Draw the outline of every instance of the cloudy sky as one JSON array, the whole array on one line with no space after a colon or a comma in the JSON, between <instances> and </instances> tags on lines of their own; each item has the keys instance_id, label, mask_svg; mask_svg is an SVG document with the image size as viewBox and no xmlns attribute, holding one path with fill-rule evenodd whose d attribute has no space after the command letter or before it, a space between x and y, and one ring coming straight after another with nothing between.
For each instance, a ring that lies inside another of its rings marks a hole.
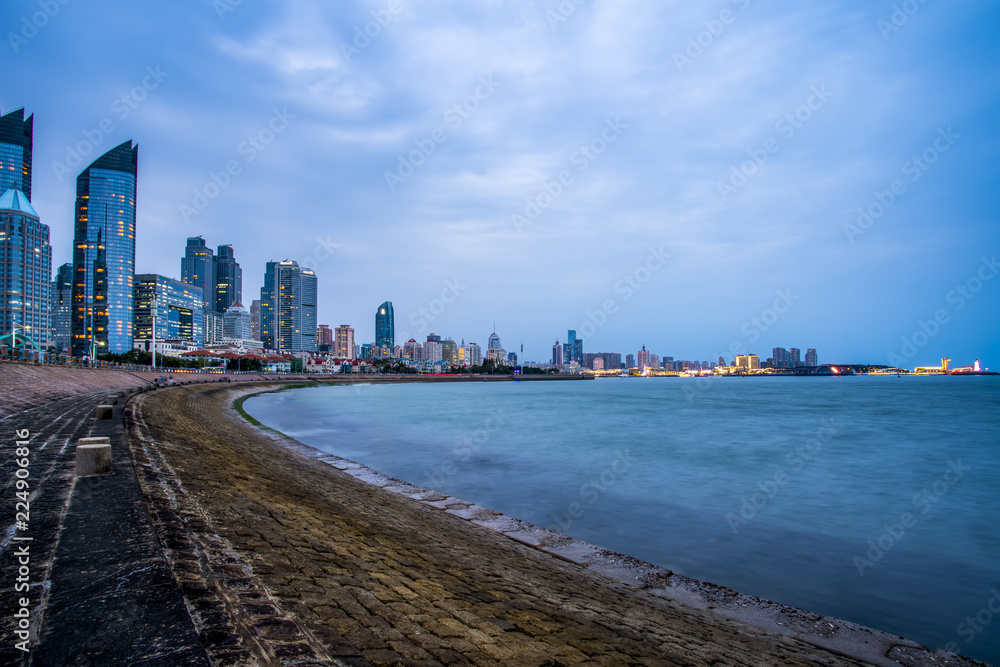
<instances>
[{"instance_id":1,"label":"cloudy sky","mask_svg":"<svg viewBox=\"0 0 1000 667\"><path fill-rule=\"evenodd\" d=\"M97 156L130 138L139 144L137 270L178 277L186 236L203 235L211 246L231 242L244 272L244 301L258 296L265 261L293 259L317 269L321 323L354 325L359 341L373 340L375 308L386 299L395 305L397 339L434 332L485 345L494 322L507 350L525 346L524 360L544 360L571 327L579 331L587 351L635 352L643 343L656 354L709 361L737 350L769 356L772 346L818 348L820 361L933 364L942 356L1000 367L999 207L1000 5L985 1L946 3L926 0L793 3L732 0L693 3L658 0L485 0L261 1L9 0L3 3L1 111L24 108L35 115L34 205L52 231L54 267L70 260L75 176Z\"/></svg>"}]
</instances>

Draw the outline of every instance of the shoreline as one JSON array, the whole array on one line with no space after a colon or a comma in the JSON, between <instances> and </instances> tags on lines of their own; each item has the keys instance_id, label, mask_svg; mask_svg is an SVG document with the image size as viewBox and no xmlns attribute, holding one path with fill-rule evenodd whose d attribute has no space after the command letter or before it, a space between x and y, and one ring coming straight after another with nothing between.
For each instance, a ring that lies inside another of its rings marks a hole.
<instances>
[{"instance_id":1,"label":"shoreline","mask_svg":"<svg viewBox=\"0 0 1000 667\"><path fill-rule=\"evenodd\" d=\"M293 388L289 387L251 391L247 391L233 401L232 408L255 422L253 426L265 437L301 455L324 463L361 481L390 493L409 499L580 567L654 596L800 640L842 655L879 665L918 664L978 664L969 659L937 649L932 649L893 634L833 617L823 617L808 611L674 573L664 568L501 513L494 510L380 473L366 465L314 448L254 419L240 408L244 400L253 396Z\"/></svg>"}]
</instances>

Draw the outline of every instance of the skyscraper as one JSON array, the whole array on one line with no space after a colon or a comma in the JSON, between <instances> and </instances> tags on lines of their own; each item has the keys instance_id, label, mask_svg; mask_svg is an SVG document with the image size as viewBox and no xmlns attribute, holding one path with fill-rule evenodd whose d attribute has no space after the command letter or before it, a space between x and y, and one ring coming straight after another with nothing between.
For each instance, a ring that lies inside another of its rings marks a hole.
<instances>
[{"instance_id":1,"label":"skyscraper","mask_svg":"<svg viewBox=\"0 0 1000 667\"><path fill-rule=\"evenodd\" d=\"M795 368L801 365L800 350L797 348L790 348L789 351L788 365L787 367L791 368Z\"/></svg>"},{"instance_id":2,"label":"skyscraper","mask_svg":"<svg viewBox=\"0 0 1000 667\"><path fill-rule=\"evenodd\" d=\"M253 340L252 335L251 317L249 311L237 301L228 308L223 315L223 337L229 339L242 341Z\"/></svg>"},{"instance_id":3,"label":"skyscraper","mask_svg":"<svg viewBox=\"0 0 1000 667\"><path fill-rule=\"evenodd\" d=\"M642 348L638 353L637 359L639 371L643 373L650 364L650 352L646 350L644 344Z\"/></svg>"},{"instance_id":4,"label":"skyscraper","mask_svg":"<svg viewBox=\"0 0 1000 667\"><path fill-rule=\"evenodd\" d=\"M334 342L334 333L329 325L319 324L317 330L317 347L320 352L330 352L333 350Z\"/></svg>"},{"instance_id":5,"label":"skyscraper","mask_svg":"<svg viewBox=\"0 0 1000 667\"><path fill-rule=\"evenodd\" d=\"M334 356L338 358L349 359L355 359L354 329L348 325L342 324L335 329Z\"/></svg>"},{"instance_id":6,"label":"skyscraper","mask_svg":"<svg viewBox=\"0 0 1000 667\"><path fill-rule=\"evenodd\" d=\"M212 249L206 246L204 239L200 236L188 237L184 256L181 261L181 281L201 288L203 293L204 309L210 310L215 307L215 277L214 258Z\"/></svg>"},{"instance_id":7,"label":"skyscraper","mask_svg":"<svg viewBox=\"0 0 1000 667\"><path fill-rule=\"evenodd\" d=\"M252 300L250 309L252 338L257 341L261 341L261 301L257 299Z\"/></svg>"},{"instance_id":8,"label":"skyscraper","mask_svg":"<svg viewBox=\"0 0 1000 667\"><path fill-rule=\"evenodd\" d=\"M51 252L48 226L42 223L25 194L19 190L10 188L0 196L0 283L0 329L0 335L14 333L28 336L37 345L44 348L49 342L49 295L51 272Z\"/></svg>"},{"instance_id":9,"label":"skyscraper","mask_svg":"<svg viewBox=\"0 0 1000 667\"><path fill-rule=\"evenodd\" d=\"M387 301L379 306L375 316L375 347L380 348L387 345L391 353L394 346L394 316L392 303Z\"/></svg>"},{"instance_id":10,"label":"skyscraper","mask_svg":"<svg viewBox=\"0 0 1000 667\"><path fill-rule=\"evenodd\" d=\"M73 258L74 276L71 330L73 355L78 356L90 354L92 347L97 354L127 352L132 346L133 277L135 261L137 150L130 140L112 149L96 160L77 177Z\"/></svg>"},{"instance_id":11,"label":"skyscraper","mask_svg":"<svg viewBox=\"0 0 1000 667\"><path fill-rule=\"evenodd\" d=\"M809 348L806 352L804 360L804 365L814 367L818 365L817 351L813 348Z\"/></svg>"},{"instance_id":12,"label":"skyscraper","mask_svg":"<svg viewBox=\"0 0 1000 667\"><path fill-rule=\"evenodd\" d=\"M242 269L236 261L232 245L219 245L213 259L214 291L214 310L218 313L223 313L233 305L242 301Z\"/></svg>"},{"instance_id":13,"label":"skyscraper","mask_svg":"<svg viewBox=\"0 0 1000 667\"><path fill-rule=\"evenodd\" d=\"M561 365L562 361L562 347L557 339L552 349L552 365L556 366Z\"/></svg>"},{"instance_id":14,"label":"skyscraper","mask_svg":"<svg viewBox=\"0 0 1000 667\"><path fill-rule=\"evenodd\" d=\"M71 263L65 263L59 267L50 286L50 342L60 353L69 349L71 341L70 324L70 319L72 304L72 290L73 268Z\"/></svg>"},{"instance_id":15,"label":"skyscraper","mask_svg":"<svg viewBox=\"0 0 1000 667\"><path fill-rule=\"evenodd\" d=\"M33 131L33 115L24 120L24 108L9 113L0 117L0 193L13 188L21 191L30 203L31 198Z\"/></svg>"},{"instance_id":16,"label":"skyscraper","mask_svg":"<svg viewBox=\"0 0 1000 667\"><path fill-rule=\"evenodd\" d=\"M300 351L315 352L317 325L316 315L317 299L317 281L315 273L310 269L302 269L296 261L287 260L280 262L269 261L266 265L264 283L261 289L261 338L266 348L281 351Z\"/></svg>"}]
</instances>

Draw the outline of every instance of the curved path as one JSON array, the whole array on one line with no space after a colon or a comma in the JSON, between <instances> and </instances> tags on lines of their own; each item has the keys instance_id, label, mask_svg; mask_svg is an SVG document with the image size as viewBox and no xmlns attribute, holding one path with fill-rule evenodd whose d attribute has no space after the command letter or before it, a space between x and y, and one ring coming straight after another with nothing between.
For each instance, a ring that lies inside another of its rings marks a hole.
<instances>
[{"instance_id":1,"label":"curved path","mask_svg":"<svg viewBox=\"0 0 1000 667\"><path fill-rule=\"evenodd\" d=\"M274 439L244 422L229 406L247 387L188 386L141 394L130 401L125 417L137 472L168 557L209 656L215 664L325 664L710 665L847 665L868 664L795 639L654 596L360 480L278 444Z\"/></svg>"}]
</instances>

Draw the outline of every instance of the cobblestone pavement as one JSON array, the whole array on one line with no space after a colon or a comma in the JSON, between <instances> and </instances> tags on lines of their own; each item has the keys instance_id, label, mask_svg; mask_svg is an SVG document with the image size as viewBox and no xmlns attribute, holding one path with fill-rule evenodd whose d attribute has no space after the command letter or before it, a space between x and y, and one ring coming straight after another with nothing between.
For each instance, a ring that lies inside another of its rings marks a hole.
<instances>
[{"instance_id":1,"label":"cobblestone pavement","mask_svg":"<svg viewBox=\"0 0 1000 667\"><path fill-rule=\"evenodd\" d=\"M241 420L228 405L242 391L235 387L189 386L143 394L130 401L125 417L140 482L171 565L213 664L540 665L867 665L794 639L653 596L421 504L364 483L325 464L282 447Z\"/></svg>"}]
</instances>

